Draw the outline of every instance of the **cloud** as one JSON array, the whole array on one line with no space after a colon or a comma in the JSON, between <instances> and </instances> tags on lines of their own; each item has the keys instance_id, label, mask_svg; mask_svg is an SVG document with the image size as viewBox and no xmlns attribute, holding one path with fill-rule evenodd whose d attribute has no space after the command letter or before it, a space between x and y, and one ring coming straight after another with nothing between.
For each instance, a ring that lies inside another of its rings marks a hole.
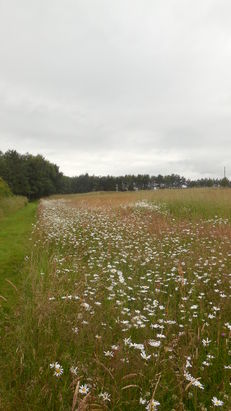
<instances>
[{"instance_id":1,"label":"cloud","mask_svg":"<svg viewBox=\"0 0 231 411\"><path fill-rule=\"evenodd\" d=\"M230 90L231 86L231 29L228 17L231 11L231 3L227 0L208 0L191 2L183 0L143 0L119 0L115 2L86 0L50 0L37 2L9 0L0 4L0 37L5 40L0 43L0 138L2 151L14 148L21 152L41 153L49 159L59 164L62 171L71 176L87 171L96 174L148 173L153 174L181 173L187 176L221 176L225 164L229 173L229 152L231 148Z\"/></svg>"}]
</instances>

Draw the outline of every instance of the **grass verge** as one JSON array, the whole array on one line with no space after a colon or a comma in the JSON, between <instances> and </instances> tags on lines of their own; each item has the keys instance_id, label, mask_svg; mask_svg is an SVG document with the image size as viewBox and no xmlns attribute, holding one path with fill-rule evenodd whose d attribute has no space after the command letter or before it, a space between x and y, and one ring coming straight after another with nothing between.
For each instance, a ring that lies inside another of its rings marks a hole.
<instances>
[{"instance_id":1,"label":"grass verge","mask_svg":"<svg viewBox=\"0 0 231 411\"><path fill-rule=\"evenodd\" d=\"M12 293L10 290L14 287L8 282L10 281L17 287L20 283L21 277L20 270L22 266L27 249L29 237L31 230L31 226L34 220L37 203L31 203L26 205L26 207L20 209L6 217L0 221L0 293L5 299L9 300L10 306L12 303Z\"/></svg>"},{"instance_id":2,"label":"grass verge","mask_svg":"<svg viewBox=\"0 0 231 411\"><path fill-rule=\"evenodd\" d=\"M11 342L8 335L13 335L13 331L17 320L20 292L19 293L23 278L23 274L22 270L26 254L29 248L29 239L35 217L37 207L37 203L30 203L23 207L24 202L17 199L16 210L21 204L21 208L12 213L12 207L8 211L8 215L0 220L0 324L1 328L0 341L1 348L0 355L0 361L1 379L0 386L3 387L3 380L6 381L6 389L10 389L9 385L10 379L7 380L5 372L9 364L8 354L10 351ZM0 410L12 409L11 405L5 406L3 403L1 388L0 391Z\"/></svg>"}]
</instances>

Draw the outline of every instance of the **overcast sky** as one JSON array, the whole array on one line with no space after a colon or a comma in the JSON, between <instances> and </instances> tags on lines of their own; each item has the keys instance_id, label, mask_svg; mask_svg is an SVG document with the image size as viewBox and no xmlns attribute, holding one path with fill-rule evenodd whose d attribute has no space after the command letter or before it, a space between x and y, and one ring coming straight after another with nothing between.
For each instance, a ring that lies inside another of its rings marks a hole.
<instances>
[{"instance_id":1,"label":"overcast sky","mask_svg":"<svg viewBox=\"0 0 231 411\"><path fill-rule=\"evenodd\" d=\"M66 175L76 175L87 172L95 175L135 173L166 174L176 173L190 177L223 177L223 167L227 166L227 176L231 175L231 0L4 0L0 0L0 150L15 149L21 153L43 154L48 160L55 162Z\"/></svg>"}]
</instances>

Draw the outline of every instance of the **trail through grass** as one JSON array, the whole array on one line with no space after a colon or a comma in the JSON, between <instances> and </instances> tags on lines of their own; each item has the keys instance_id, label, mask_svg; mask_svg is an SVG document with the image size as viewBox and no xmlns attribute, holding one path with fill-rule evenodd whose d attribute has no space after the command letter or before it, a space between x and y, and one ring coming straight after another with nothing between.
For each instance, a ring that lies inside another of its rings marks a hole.
<instances>
[{"instance_id":1,"label":"trail through grass","mask_svg":"<svg viewBox=\"0 0 231 411\"><path fill-rule=\"evenodd\" d=\"M16 286L20 285L22 279L21 270L28 247L29 243L29 237L32 230L32 223L34 222L37 205L36 203L30 203L0 220L0 295L8 301L3 302L3 309L10 308L14 302L15 290L11 284L7 281L13 282L11 283Z\"/></svg>"},{"instance_id":2,"label":"trail through grass","mask_svg":"<svg viewBox=\"0 0 231 411\"><path fill-rule=\"evenodd\" d=\"M6 210L4 202L4 213L5 217L2 217L0 221L0 331L0 409L5 411L13 409L12 402L10 399L5 403L2 390L3 386L9 392L14 393L13 381L14 363L12 355L16 356L17 348L15 334L16 323L20 322L19 317L19 313L23 306L22 295L26 295L26 290L22 291L22 286L24 282L24 274L22 270L25 262L25 257L30 248L29 241L32 229L32 225L35 221L35 216L37 207L37 203L30 203L25 206L25 198L11 197L11 206ZM20 327L24 327L21 321Z\"/></svg>"}]
</instances>

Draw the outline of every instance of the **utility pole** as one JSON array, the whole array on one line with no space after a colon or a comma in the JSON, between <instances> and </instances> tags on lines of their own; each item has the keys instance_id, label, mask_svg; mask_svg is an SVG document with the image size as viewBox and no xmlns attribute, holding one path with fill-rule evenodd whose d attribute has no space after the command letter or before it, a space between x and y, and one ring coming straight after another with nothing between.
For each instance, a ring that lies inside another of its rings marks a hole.
<instances>
[{"instance_id":1,"label":"utility pole","mask_svg":"<svg viewBox=\"0 0 231 411\"><path fill-rule=\"evenodd\" d=\"M224 178L226 178L226 167L224 165Z\"/></svg>"}]
</instances>

